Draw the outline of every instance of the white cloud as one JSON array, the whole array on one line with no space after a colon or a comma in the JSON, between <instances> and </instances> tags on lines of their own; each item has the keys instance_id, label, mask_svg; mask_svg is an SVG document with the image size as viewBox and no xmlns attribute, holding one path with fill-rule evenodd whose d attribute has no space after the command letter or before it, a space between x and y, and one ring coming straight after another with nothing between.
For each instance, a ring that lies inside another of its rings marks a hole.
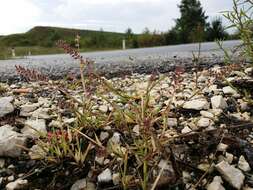
<instances>
[{"instance_id":1,"label":"white cloud","mask_svg":"<svg viewBox=\"0 0 253 190\"><path fill-rule=\"evenodd\" d=\"M0 30L0 35L3 34L23 32L34 26L39 25L69 27L98 30L102 28L105 30L123 32L130 26L134 32L141 32L146 26L152 30L156 29L162 31L166 31L174 25L174 20L180 16L178 7L177 6L181 0L2 0L0 8L0 21L1 25ZM208 15L212 18L219 14L220 10L227 10L231 8L231 0L200 0L204 9Z\"/></svg>"},{"instance_id":2,"label":"white cloud","mask_svg":"<svg viewBox=\"0 0 253 190\"><path fill-rule=\"evenodd\" d=\"M10 33L23 32L25 31L35 23L37 18L40 16L40 9L34 5L32 1L28 0L3 0L5 1L1 1L0 12L0 21L1 25L0 30L0 34L6 34Z\"/></svg>"}]
</instances>

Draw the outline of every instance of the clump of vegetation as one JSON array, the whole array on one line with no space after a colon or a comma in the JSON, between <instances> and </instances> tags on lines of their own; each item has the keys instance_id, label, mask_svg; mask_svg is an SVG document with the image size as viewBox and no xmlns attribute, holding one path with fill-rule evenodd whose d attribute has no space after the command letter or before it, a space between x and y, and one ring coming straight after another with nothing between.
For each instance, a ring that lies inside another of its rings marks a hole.
<instances>
[{"instance_id":1,"label":"clump of vegetation","mask_svg":"<svg viewBox=\"0 0 253 190\"><path fill-rule=\"evenodd\" d=\"M243 42L242 46L243 48L244 55L242 56L246 56L251 59L252 62L253 58L253 14L252 16L253 2L250 0L233 0L233 10L231 11L224 12L224 17L228 19L231 23L231 25L227 28L232 28L236 29L240 36L240 38Z\"/></svg>"}]
</instances>

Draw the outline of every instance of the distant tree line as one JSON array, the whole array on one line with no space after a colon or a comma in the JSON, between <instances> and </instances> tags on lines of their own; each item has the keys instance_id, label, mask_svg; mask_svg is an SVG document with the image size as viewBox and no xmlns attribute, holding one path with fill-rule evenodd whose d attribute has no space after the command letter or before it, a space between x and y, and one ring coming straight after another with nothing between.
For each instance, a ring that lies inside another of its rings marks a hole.
<instances>
[{"instance_id":1,"label":"distant tree line","mask_svg":"<svg viewBox=\"0 0 253 190\"><path fill-rule=\"evenodd\" d=\"M128 28L125 33L126 38L127 42L129 48L148 47L155 46L176 44L187 43L193 43L205 41L225 40L232 39L238 39L238 34L231 35L225 31L225 28L220 17L214 18L211 22L207 22L208 17L203 9L199 0L182 0L179 6L181 17L175 20L175 26L166 32L161 32L155 31L151 32L148 28L145 28L142 34L138 35L133 35L131 28Z\"/></svg>"}]
</instances>

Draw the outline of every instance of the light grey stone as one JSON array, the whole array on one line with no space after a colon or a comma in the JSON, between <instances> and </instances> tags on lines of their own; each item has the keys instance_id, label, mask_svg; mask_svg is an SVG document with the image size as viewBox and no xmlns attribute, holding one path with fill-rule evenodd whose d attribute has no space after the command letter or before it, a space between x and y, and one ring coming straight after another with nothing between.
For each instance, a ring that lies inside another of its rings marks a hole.
<instances>
[{"instance_id":1,"label":"light grey stone","mask_svg":"<svg viewBox=\"0 0 253 190\"><path fill-rule=\"evenodd\" d=\"M249 164L246 160L244 156L240 156L238 164L238 169L239 167L242 171L246 172L249 172L251 169Z\"/></svg>"},{"instance_id":2,"label":"light grey stone","mask_svg":"<svg viewBox=\"0 0 253 190\"><path fill-rule=\"evenodd\" d=\"M43 119L30 119L25 122L25 126L21 131L24 135L32 138L38 138L42 134L46 134L47 132L46 125L46 121Z\"/></svg>"},{"instance_id":3,"label":"light grey stone","mask_svg":"<svg viewBox=\"0 0 253 190\"><path fill-rule=\"evenodd\" d=\"M110 182L112 179L112 173L110 169L108 167L107 169L103 171L103 172L98 175L98 183L103 183Z\"/></svg>"},{"instance_id":4,"label":"light grey stone","mask_svg":"<svg viewBox=\"0 0 253 190\"><path fill-rule=\"evenodd\" d=\"M210 119L206 118L202 118L197 122L197 126L200 127L207 127L211 125L212 121Z\"/></svg>"},{"instance_id":5,"label":"light grey stone","mask_svg":"<svg viewBox=\"0 0 253 190\"><path fill-rule=\"evenodd\" d=\"M192 131L192 129L191 129L187 126L185 127L181 130L181 133L186 134L184 133L188 133Z\"/></svg>"},{"instance_id":6,"label":"light grey stone","mask_svg":"<svg viewBox=\"0 0 253 190\"><path fill-rule=\"evenodd\" d=\"M227 150L228 147L229 146L223 143L219 143L217 149L217 151L224 152Z\"/></svg>"},{"instance_id":7,"label":"light grey stone","mask_svg":"<svg viewBox=\"0 0 253 190\"><path fill-rule=\"evenodd\" d=\"M113 184L115 185L119 185L121 180L121 176L120 173L114 173L112 176Z\"/></svg>"},{"instance_id":8,"label":"light grey stone","mask_svg":"<svg viewBox=\"0 0 253 190\"><path fill-rule=\"evenodd\" d=\"M200 111L200 113L203 117L207 118L214 119L214 114L210 112L206 111Z\"/></svg>"},{"instance_id":9,"label":"light grey stone","mask_svg":"<svg viewBox=\"0 0 253 190\"><path fill-rule=\"evenodd\" d=\"M233 95L237 94L237 91L231 87L229 86L225 86L227 87L223 87L223 89L222 89L224 94L229 95Z\"/></svg>"},{"instance_id":10,"label":"light grey stone","mask_svg":"<svg viewBox=\"0 0 253 190\"><path fill-rule=\"evenodd\" d=\"M220 95L218 96L213 96L211 99L212 108L215 109L223 109L227 108L228 105L227 104L224 98Z\"/></svg>"},{"instance_id":11,"label":"light grey stone","mask_svg":"<svg viewBox=\"0 0 253 190\"><path fill-rule=\"evenodd\" d=\"M47 108L39 108L33 112L32 113L32 117L36 119L50 119L51 118L49 114L48 113L49 109Z\"/></svg>"},{"instance_id":12,"label":"light grey stone","mask_svg":"<svg viewBox=\"0 0 253 190\"><path fill-rule=\"evenodd\" d=\"M19 157L22 151L22 147L18 147L18 145L23 146L25 146L26 142L26 137L23 136L23 134L18 133L14 131L13 132L13 127L9 126L10 125L7 125L0 127L0 156L15 157Z\"/></svg>"},{"instance_id":13,"label":"light grey stone","mask_svg":"<svg viewBox=\"0 0 253 190\"><path fill-rule=\"evenodd\" d=\"M184 109L200 110L205 110L209 109L210 106L208 102L206 101L208 100L202 99L195 99L197 100L192 100L184 103L183 106Z\"/></svg>"},{"instance_id":14,"label":"light grey stone","mask_svg":"<svg viewBox=\"0 0 253 190\"><path fill-rule=\"evenodd\" d=\"M95 185L93 183L87 182L88 181L84 178L85 179L81 179L77 181L72 185L70 190L95 190Z\"/></svg>"},{"instance_id":15,"label":"light grey stone","mask_svg":"<svg viewBox=\"0 0 253 190\"><path fill-rule=\"evenodd\" d=\"M17 190L24 189L24 187L28 184L28 180L18 179L16 181L9 183L6 185L6 190Z\"/></svg>"},{"instance_id":16,"label":"light grey stone","mask_svg":"<svg viewBox=\"0 0 253 190\"><path fill-rule=\"evenodd\" d=\"M233 166L229 165L228 162L224 161L223 161L216 165L216 168L218 171L227 182L236 189L240 190L244 183L244 181L245 177L241 171Z\"/></svg>"},{"instance_id":17,"label":"light grey stone","mask_svg":"<svg viewBox=\"0 0 253 190\"><path fill-rule=\"evenodd\" d=\"M4 97L0 98L0 118L8 114L13 112L14 111L14 107L11 102L13 101L13 97Z\"/></svg>"},{"instance_id":18,"label":"light grey stone","mask_svg":"<svg viewBox=\"0 0 253 190\"><path fill-rule=\"evenodd\" d=\"M167 120L168 124L168 127L176 127L178 124L177 118L168 118L168 122Z\"/></svg>"},{"instance_id":19,"label":"light grey stone","mask_svg":"<svg viewBox=\"0 0 253 190\"><path fill-rule=\"evenodd\" d=\"M207 188L207 190L225 190L225 189L222 185L223 182L220 176L215 176L212 182L212 183L209 184Z\"/></svg>"},{"instance_id":20,"label":"light grey stone","mask_svg":"<svg viewBox=\"0 0 253 190\"><path fill-rule=\"evenodd\" d=\"M109 137L109 133L107 132L101 132L100 135L100 141L103 141Z\"/></svg>"},{"instance_id":21,"label":"light grey stone","mask_svg":"<svg viewBox=\"0 0 253 190\"><path fill-rule=\"evenodd\" d=\"M108 112L108 108L109 109L107 105L101 105L100 107L99 105L99 110L104 113Z\"/></svg>"},{"instance_id":22,"label":"light grey stone","mask_svg":"<svg viewBox=\"0 0 253 190\"><path fill-rule=\"evenodd\" d=\"M22 116L27 117L32 115L32 112L36 110L39 106L39 104L37 103L35 104L26 104L21 106L20 108L21 108L20 112L20 116Z\"/></svg>"}]
</instances>

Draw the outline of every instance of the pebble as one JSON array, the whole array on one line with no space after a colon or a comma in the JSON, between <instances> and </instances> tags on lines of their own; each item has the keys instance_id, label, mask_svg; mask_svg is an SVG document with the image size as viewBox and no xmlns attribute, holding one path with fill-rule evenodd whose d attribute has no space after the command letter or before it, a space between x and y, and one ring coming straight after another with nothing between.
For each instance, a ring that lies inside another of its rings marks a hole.
<instances>
[{"instance_id":1,"label":"pebble","mask_svg":"<svg viewBox=\"0 0 253 190\"><path fill-rule=\"evenodd\" d=\"M81 179L77 181L72 185L70 190L96 190L96 188L95 184L88 181L84 178L85 179Z\"/></svg>"},{"instance_id":2,"label":"pebble","mask_svg":"<svg viewBox=\"0 0 253 190\"><path fill-rule=\"evenodd\" d=\"M213 179L212 183L211 183L207 186L207 190L225 190L225 189L222 185L223 182L220 176L215 176Z\"/></svg>"},{"instance_id":3,"label":"pebble","mask_svg":"<svg viewBox=\"0 0 253 190\"><path fill-rule=\"evenodd\" d=\"M228 147L229 146L223 143L219 143L221 144L218 144L217 150L221 152L225 152L227 149Z\"/></svg>"},{"instance_id":4,"label":"pebble","mask_svg":"<svg viewBox=\"0 0 253 190\"><path fill-rule=\"evenodd\" d=\"M198 99L196 100L192 100L184 103L183 106L184 109L201 110L205 110L209 109L209 105L210 106L207 100L203 99Z\"/></svg>"},{"instance_id":5,"label":"pebble","mask_svg":"<svg viewBox=\"0 0 253 190\"><path fill-rule=\"evenodd\" d=\"M113 184L115 185L119 185L121 181L121 177L120 173L113 173L112 178Z\"/></svg>"},{"instance_id":6,"label":"pebble","mask_svg":"<svg viewBox=\"0 0 253 190\"><path fill-rule=\"evenodd\" d=\"M108 167L107 169L103 171L103 172L98 175L98 183L107 183L111 181L112 179L112 173L110 169Z\"/></svg>"},{"instance_id":7,"label":"pebble","mask_svg":"<svg viewBox=\"0 0 253 190\"><path fill-rule=\"evenodd\" d=\"M181 133L186 134L184 133L188 133L192 131L187 125L186 127L184 127L181 131Z\"/></svg>"},{"instance_id":8,"label":"pebble","mask_svg":"<svg viewBox=\"0 0 253 190\"><path fill-rule=\"evenodd\" d=\"M25 126L21 131L24 135L32 138L37 138L41 136L42 135L47 133L46 125L46 121L43 119L29 119L25 122Z\"/></svg>"},{"instance_id":9,"label":"pebble","mask_svg":"<svg viewBox=\"0 0 253 190\"><path fill-rule=\"evenodd\" d=\"M100 134L100 138L99 136L100 141L103 141L109 137L109 133L107 132L103 132L103 130Z\"/></svg>"},{"instance_id":10,"label":"pebble","mask_svg":"<svg viewBox=\"0 0 253 190\"><path fill-rule=\"evenodd\" d=\"M245 177L241 171L233 166L229 165L229 163L225 161L223 161L216 165L216 168L218 171L227 182L233 187L238 190L240 190L244 183L244 181Z\"/></svg>"},{"instance_id":11,"label":"pebble","mask_svg":"<svg viewBox=\"0 0 253 190\"><path fill-rule=\"evenodd\" d=\"M177 127L178 123L177 118L168 118L167 123L168 121L168 127Z\"/></svg>"},{"instance_id":12,"label":"pebble","mask_svg":"<svg viewBox=\"0 0 253 190\"><path fill-rule=\"evenodd\" d=\"M3 97L1 98L0 99L0 118L8 114L13 112L14 111L14 107L11 102L15 99L12 97Z\"/></svg>"},{"instance_id":13,"label":"pebble","mask_svg":"<svg viewBox=\"0 0 253 190\"><path fill-rule=\"evenodd\" d=\"M224 109L228 107L228 106L224 98L220 95L218 96L213 96L211 99L212 108L215 109Z\"/></svg>"},{"instance_id":14,"label":"pebble","mask_svg":"<svg viewBox=\"0 0 253 190\"><path fill-rule=\"evenodd\" d=\"M25 146L26 142L26 138L21 134L14 131L13 132L13 127L9 126L10 125L6 125L1 127L0 128L0 156L15 157L19 157L23 149L21 148L16 145Z\"/></svg>"},{"instance_id":15,"label":"pebble","mask_svg":"<svg viewBox=\"0 0 253 190\"><path fill-rule=\"evenodd\" d=\"M108 112L108 108L109 109L107 105L101 105L100 107L99 105L99 110L104 113Z\"/></svg>"},{"instance_id":16,"label":"pebble","mask_svg":"<svg viewBox=\"0 0 253 190\"><path fill-rule=\"evenodd\" d=\"M197 122L197 126L200 127L207 127L211 125L211 120L207 118L202 118Z\"/></svg>"},{"instance_id":17,"label":"pebble","mask_svg":"<svg viewBox=\"0 0 253 190\"><path fill-rule=\"evenodd\" d=\"M244 156L240 156L238 164L238 169L239 167L242 171L246 172L249 172L251 169L249 164L246 160Z\"/></svg>"},{"instance_id":18,"label":"pebble","mask_svg":"<svg viewBox=\"0 0 253 190\"><path fill-rule=\"evenodd\" d=\"M222 89L224 94L227 95L236 95L237 93L237 91L230 86L225 86L227 87L223 87L223 89Z\"/></svg>"},{"instance_id":19,"label":"pebble","mask_svg":"<svg viewBox=\"0 0 253 190\"><path fill-rule=\"evenodd\" d=\"M16 181L8 183L6 186L6 190L17 190L22 189L28 184L28 180L18 179Z\"/></svg>"},{"instance_id":20,"label":"pebble","mask_svg":"<svg viewBox=\"0 0 253 190\"><path fill-rule=\"evenodd\" d=\"M213 118L215 117L213 113L206 111L200 111L200 113L203 117L211 119L215 119Z\"/></svg>"}]
</instances>

